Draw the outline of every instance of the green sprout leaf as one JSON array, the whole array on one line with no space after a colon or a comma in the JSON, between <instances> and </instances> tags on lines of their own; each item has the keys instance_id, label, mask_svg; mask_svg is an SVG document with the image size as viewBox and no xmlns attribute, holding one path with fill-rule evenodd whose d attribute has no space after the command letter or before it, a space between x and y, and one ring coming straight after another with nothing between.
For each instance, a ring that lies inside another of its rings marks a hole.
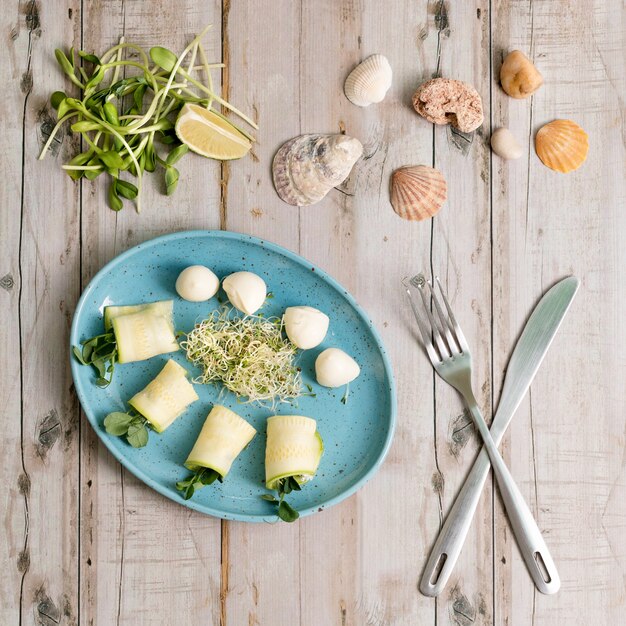
<instances>
[{"instance_id":1,"label":"green sprout leaf","mask_svg":"<svg viewBox=\"0 0 626 626\"><path fill-rule=\"evenodd\" d=\"M59 49L55 49L55 56L61 68L66 74L70 75L74 75L74 68L73 63L71 63L63 51Z\"/></svg>"},{"instance_id":2,"label":"green sprout leaf","mask_svg":"<svg viewBox=\"0 0 626 626\"><path fill-rule=\"evenodd\" d=\"M275 498L272 494L264 494L260 496L262 499L277 505L277 514L280 519L286 522L293 522L299 518L299 513L285 501L285 496L294 491L301 491L301 486L294 476L289 476L278 481L276 487L279 498Z\"/></svg>"},{"instance_id":3,"label":"green sprout leaf","mask_svg":"<svg viewBox=\"0 0 626 626\"><path fill-rule=\"evenodd\" d=\"M144 417L138 416L131 421L128 427L127 434L127 440L130 445L135 448L144 447L148 442L149 433L146 426L147 422Z\"/></svg>"},{"instance_id":4,"label":"green sprout leaf","mask_svg":"<svg viewBox=\"0 0 626 626\"><path fill-rule=\"evenodd\" d=\"M80 50L78 53L80 57L89 62L95 65L101 65L101 61L100 60L96 55L84 52L85 51Z\"/></svg>"},{"instance_id":5,"label":"green sprout leaf","mask_svg":"<svg viewBox=\"0 0 626 626\"><path fill-rule=\"evenodd\" d=\"M177 490L183 491L183 498L186 500L190 499L198 489L202 488L203 486L210 485L216 481L223 482L223 476L215 470L210 468L198 467L190 477L182 481L177 481L176 486Z\"/></svg>"},{"instance_id":6,"label":"green sprout leaf","mask_svg":"<svg viewBox=\"0 0 626 626\"><path fill-rule=\"evenodd\" d=\"M124 198L131 200L135 199L138 194L138 190L136 186L129 182L117 179L115 183L117 193Z\"/></svg>"},{"instance_id":7,"label":"green sprout leaf","mask_svg":"<svg viewBox=\"0 0 626 626\"><path fill-rule=\"evenodd\" d=\"M86 133L92 131L96 131L100 129L101 125L97 122L86 120L75 122L75 123L71 125L71 131L79 133ZM63 102L67 102L67 100Z\"/></svg>"},{"instance_id":8,"label":"green sprout leaf","mask_svg":"<svg viewBox=\"0 0 626 626\"><path fill-rule=\"evenodd\" d=\"M166 48L159 46L155 46L150 49L150 57L155 64L167 72L171 72L178 61L178 57Z\"/></svg>"},{"instance_id":9,"label":"green sprout leaf","mask_svg":"<svg viewBox=\"0 0 626 626\"><path fill-rule=\"evenodd\" d=\"M110 102L105 102L102 107L103 112L106 119L110 124L115 126L119 126L119 118L117 109L115 105Z\"/></svg>"},{"instance_id":10,"label":"green sprout leaf","mask_svg":"<svg viewBox=\"0 0 626 626\"><path fill-rule=\"evenodd\" d=\"M135 413L113 412L106 416L104 423L106 432L115 436L125 436L129 444L136 448L142 447L146 445L148 441L149 435L148 429L149 423L144 417Z\"/></svg>"},{"instance_id":11,"label":"green sprout leaf","mask_svg":"<svg viewBox=\"0 0 626 626\"><path fill-rule=\"evenodd\" d=\"M92 89L100 83L104 79L105 75L105 68L102 66L100 66L95 73L85 85L85 89L88 90Z\"/></svg>"},{"instance_id":12,"label":"green sprout leaf","mask_svg":"<svg viewBox=\"0 0 626 626\"><path fill-rule=\"evenodd\" d=\"M117 186L115 181L109 185L108 196L108 203L110 208L115 211L120 211L123 207L123 203L119 196L116 188Z\"/></svg>"},{"instance_id":13,"label":"green sprout leaf","mask_svg":"<svg viewBox=\"0 0 626 626\"><path fill-rule=\"evenodd\" d=\"M167 195L172 195L175 191L178 183L179 177L179 173L177 169L171 166L167 166L165 173L165 177L166 191Z\"/></svg>"},{"instance_id":14,"label":"green sprout leaf","mask_svg":"<svg viewBox=\"0 0 626 626\"><path fill-rule=\"evenodd\" d=\"M54 91L50 98L51 106L56 110L58 110L61 103L67 97L65 93L61 91Z\"/></svg>"},{"instance_id":15,"label":"green sprout leaf","mask_svg":"<svg viewBox=\"0 0 626 626\"><path fill-rule=\"evenodd\" d=\"M177 163L184 155L188 153L189 149L187 145L181 144L170 151L166 159L166 163L169 165L173 165Z\"/></svg>"},{"instance_id":16,"label":"green sprout leaf","mask_svg":"<svg viewBox=\"0 0 626 626\"><path fill-rule=\"evenodd\" d=\"M104 424L106 432L115 436L121 436L127 433L130 425L134 418L132 415L122 412L112 412L105 417Z\"/></svg>"},{"instance_id":17,"label":"green sprout leaf","mask_svg":"<svg viewBox=\"0 0 626 626\"><path fill-rule=\"evenodd\" d=\"M120 155L116 152L112 150L104 151L99 154L99 159L107 168L124 169L124 161Z\"/></svg>"},{"instance_id":18,"label":"green sprout leaf","mask_svg":"<svg viewBox=\"0 0 626 626\"><path fill-rule=\"evenodd\" d=\"M278 508L278 517L282 520L289 523L296 521L299 517L299 513L294 509L284 500L280 502Z\"/></svg>"},{"instance_id":19,"label":"green sprout leaf","mask_svg":"<svg viewBox=\"0 0 626 626\"><path fill-rule=\"evenodd\" d=\"M82 348L73 345L72 351L81 364L88 365L92 365L98 374L98 378L96 382L99 386L107 386L111 381L114 369L114 365L117 360L117 345L114 332L109 332L104 334L96 336L86 340L81 343Z\"/></svg>"}]
</instances>

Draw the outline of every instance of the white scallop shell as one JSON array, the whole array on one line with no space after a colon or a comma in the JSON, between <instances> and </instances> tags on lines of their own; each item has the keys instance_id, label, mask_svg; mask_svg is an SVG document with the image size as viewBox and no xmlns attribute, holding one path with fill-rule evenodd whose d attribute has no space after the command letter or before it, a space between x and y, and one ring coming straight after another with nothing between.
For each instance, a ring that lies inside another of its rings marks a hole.
<instances>
[{"instance_id":1,"label":"white scallop shell","mask_svg":"<svg viewBox=\"0 0 626 626\"><path fill-rule=\"evenodd\" d=\"M380 54L374 54L355 67L346 79L344 86L344 93L349 100L356 105L365 107L383 100L392 82L392 69L386 57Z\"/></svg>"},{"instance_id":2,"label":"white scallop shell","mask_svg":"<svg viewBox=\"0 0 626 626\"><path fill-rule=\"evenodd\" d=\"M332 189L344 181L349 175L354 164L362 156L363 146L357 139L340 134L331 135L309 134L296 137L283 144L276 154L273 161L273 175L274 185L278 194L283 201L294 206L305 206L317 203Z\"/></svg>"}]
</instances>

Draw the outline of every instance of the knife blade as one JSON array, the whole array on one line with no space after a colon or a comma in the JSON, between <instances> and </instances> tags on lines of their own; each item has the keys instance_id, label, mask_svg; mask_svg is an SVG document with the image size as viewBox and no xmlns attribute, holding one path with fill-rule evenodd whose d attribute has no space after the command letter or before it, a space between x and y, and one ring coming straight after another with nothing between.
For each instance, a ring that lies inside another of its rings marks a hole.
<instances>
[{"instance_id":1,"label":"knife blade","mask_svg":"<svg viewBox=\"0 0 626 626\"><path fill-rule=\"evenodd\" d=\"M579 281L575 276L569 276L556 284L544 294L530 316L518 341L508 364L500 401L490 431L495 443L499 444L516 410L524 397L564 318L579 287ZM489 458L484 448L480 452L470 472L449 513L432 549L420 582L420 591L427 596L438 596L444 588L460 553L468 531L490 468Z\"/></svg>"}]
</instances>

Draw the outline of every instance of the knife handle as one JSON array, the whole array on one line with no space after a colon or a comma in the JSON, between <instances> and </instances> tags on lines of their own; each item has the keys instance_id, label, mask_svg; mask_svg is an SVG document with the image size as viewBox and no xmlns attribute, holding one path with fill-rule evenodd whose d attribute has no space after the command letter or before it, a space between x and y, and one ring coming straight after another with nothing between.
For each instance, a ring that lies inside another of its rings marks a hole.
<instances>
[{"instance_id":1,"label":"knife handle","mask_svg":"<svg viewBox=\"0 0 626 626\"><path fill-rule=\"evenodd\" d=\"M510 523L528 570L538 590L545 594L555 594L560 587L560 579L555 565L534 517L501 456L497 446L491 435L473 395L471 392L464 395L475 424L480 433L491 461L492 466Z\"/></svg>"}]
</instances>

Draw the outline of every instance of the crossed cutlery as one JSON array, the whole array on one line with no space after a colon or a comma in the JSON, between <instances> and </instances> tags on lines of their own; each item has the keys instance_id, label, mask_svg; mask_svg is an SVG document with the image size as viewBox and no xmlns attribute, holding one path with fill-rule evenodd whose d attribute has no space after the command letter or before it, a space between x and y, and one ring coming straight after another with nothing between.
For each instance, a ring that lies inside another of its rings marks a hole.
<instances>
[{"instance_id":1,"label":"crossed cutlery","mask_svg":"<svg viewBox=\"0 0 626 626\"><path fill-rule=\"evenodd\" d=\"M461 551L490 468L492 466L519 547L529 572L537 588L544 594L555 594L560 586L560 579L554 562L531 512L502 458L497 447L511 419L532 381L571 303L579 285L578 279L572 276L562 280L545 293L528 320L508 364L499 405L489 430L474 397L471 380L471 357L469 347L438 279L436 281L443 303L442 307L433 282L429 282L420 274L403 283L420 330L427 353L436 372L463 396L484 444L449 513L433 547L420 582L420 591L427 596L438 596L445 586ZM412 290L419 293L419 300Z\"/></svg>"}]
</instances>

